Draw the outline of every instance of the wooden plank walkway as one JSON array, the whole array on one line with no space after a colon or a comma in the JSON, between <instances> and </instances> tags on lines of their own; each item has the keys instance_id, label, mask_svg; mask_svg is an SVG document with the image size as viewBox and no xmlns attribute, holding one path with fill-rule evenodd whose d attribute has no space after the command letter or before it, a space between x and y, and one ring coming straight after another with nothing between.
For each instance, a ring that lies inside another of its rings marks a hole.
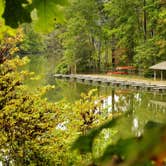
<instances>
[{"instance_id":1,"label":"wooden plank walkway","mask_svg":"<svg viewBox=\"0 0 166 166\"><path fill-rule=\"evenodd\" d=\"M129 88L140 89L149 91L153 91L166 92L166 84L162 84L157 82L151 82L143 80L138 80L118 78L108 76L98 75L81 75L73 74L69 75L55 74L54 77L57 78L62 79L73 80L81 82L87 82L92 83L103 84L109 86L113 86Z\"/></svg>"}]
</instances>

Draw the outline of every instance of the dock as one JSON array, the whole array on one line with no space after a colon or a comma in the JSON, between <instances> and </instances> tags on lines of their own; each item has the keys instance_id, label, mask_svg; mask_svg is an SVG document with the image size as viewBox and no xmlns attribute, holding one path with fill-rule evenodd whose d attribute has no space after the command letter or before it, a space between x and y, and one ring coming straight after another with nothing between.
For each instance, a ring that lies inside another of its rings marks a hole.
<instances>
[{"instance_id":1,"label":"dock","mask_svg":"<svg viewBox=\"0 0 166 166\"><path fill-rule=\"evenodd\" d=\"M55 74L54 77L60 79L71 80L84 83L94 84L110 86L114 87L118 87L129 88L138 90L155 91L162 92L166 92L166 84L160 84L152 82L139 81L135 80L136 81L130 80L117 79L110 77L106 76L92 75L86 75L72 74L68 75L60 74Z\"/></svg>"}]
</instances>

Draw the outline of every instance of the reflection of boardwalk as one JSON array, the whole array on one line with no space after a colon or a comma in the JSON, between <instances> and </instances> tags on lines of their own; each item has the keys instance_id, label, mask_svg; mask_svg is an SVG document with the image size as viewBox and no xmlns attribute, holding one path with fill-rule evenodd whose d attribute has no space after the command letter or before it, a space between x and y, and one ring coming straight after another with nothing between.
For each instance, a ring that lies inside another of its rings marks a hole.
<instances>
[{"instance_id":1,"label":"reflection of boardwalk","mask_svg":"<svg viewBox=\"0 0 166 166\"><path fill-rule=\"evenodd\" d=\"M155 105L155 107L159 107L157 106L161 107L165 107L166 109L166 102L162 101L150 100L150 103L153 105Z\"/></svg>"},{"instance_id":2,"label":"reflection of boardwalk","mask_svg":"<svg viewBox=\"0 0 166 166\"><path fill-rule=\"evenodd\" d=\"M105 76L97 75L79 75L75 74L67 75L57 74L53 77L65 79L78 81L79 82L85 82L101 84L103 85L104 84L108 86L119 86L127 88L131 88L138 89L148 90L157 91L166 92L166 83L162 84L157 82L151 82L144 80L137 80L122 78L118 78Z\"/></svg>"}]
</instances>

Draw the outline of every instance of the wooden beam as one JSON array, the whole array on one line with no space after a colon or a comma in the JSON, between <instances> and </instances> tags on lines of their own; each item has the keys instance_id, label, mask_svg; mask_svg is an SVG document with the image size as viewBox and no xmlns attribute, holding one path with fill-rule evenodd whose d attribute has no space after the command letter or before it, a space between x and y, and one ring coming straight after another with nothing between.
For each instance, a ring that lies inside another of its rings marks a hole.
<instances>
[{"instance_id":1,"label":"wooden beam","mask_svg":"<svg viewBox=\"0 0 166 166\"><path fill-rule=\"evenodd\" d=\"M154 80L156 80L156 70L154 70Z\"/></svg>"},{"instance_id":2,"label":"wooden beam","mask_svg":"<svg viewBox=\"0 0 166 166\"><path fill-rule=\"evenodd\" d=\"M161 69L161 82L163 79L163 71Z\"/></svg>"}]
</instances>

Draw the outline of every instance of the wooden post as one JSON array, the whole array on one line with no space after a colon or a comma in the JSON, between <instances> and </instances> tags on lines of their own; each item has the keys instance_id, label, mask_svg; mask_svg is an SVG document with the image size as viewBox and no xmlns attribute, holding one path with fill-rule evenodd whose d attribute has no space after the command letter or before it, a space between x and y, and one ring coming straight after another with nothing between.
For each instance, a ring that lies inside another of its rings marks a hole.
<instances>
[{"instance_id":1,"label":"wooden post","mask_svg":"<svg viewBox=\"0 0 166 166\"><path fill-rule=\"evenodd\" d=\"M161 82L163 79L163 71L161 69Z\"/></svg>"},{"instance_id":2,"label":"wooden post","mask_svg":"<svg viewBox=\"0 0 166 166\"><path fill-rule=\"evenodd\" d=\"M154 80L156 80L156 70L154 70Z\"/></svg>"}]
</instances>

